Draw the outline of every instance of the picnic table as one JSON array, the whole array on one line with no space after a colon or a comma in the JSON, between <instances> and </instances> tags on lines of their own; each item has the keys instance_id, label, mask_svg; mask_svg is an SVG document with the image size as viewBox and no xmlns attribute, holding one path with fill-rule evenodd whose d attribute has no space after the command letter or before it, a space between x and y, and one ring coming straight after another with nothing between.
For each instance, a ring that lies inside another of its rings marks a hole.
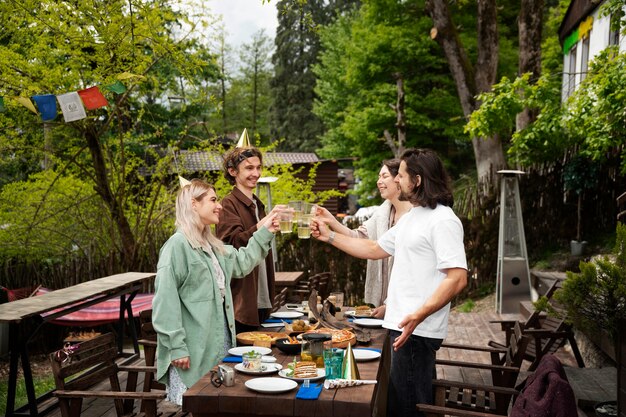
<instances>
[{"instance_id":1,"label":"picnic table","mask_svg":"<svg viewBox=\"0 0 626 417\"><path fill-rule=\"evenodd\" d=\"M304 275L304 271L276 271L275 274L275 286L279 289L283 287L295 287Z\"/></svg>"},{"instance_id":2,"label":"picnic table","mask_svg":"<svg viewBox=\"0 0 626 417\"><path fill-rule=\"evenodd\" d=\"M294 416L345 417L356 416L360 417L377 415L379 409L384 408L386 404L386 386L388 375L388 369L384 364L385 350L390 348L386 344L386 329L370 329L373 340L366 346L355 345L354 348L363 347L382 349L382 357L372 361L358 362L358 369L362 380L377 380L379 384L333 389L323 389L317 400L303 400L295 398L299 388L280 394L262 394L246 388L245 382L256 377L235 371L235 385L230 387L222 386L218 388L212 385L209 373L203 377L183 395L183 411L191 412L194 417L236 416L240 417L265 416ZM294 355L286 355L273 346L272 353L277 359L285 368L294 359ZM274 374L260 376L282 378Z\"/></svg>"},{"instance_id":3,"label":"picnic table","mask_svg":"<svg viewBox=\"0 0 626 417\"><path fill-rule=\"evenodd\" d=\"M10 368L6 407L6 417L12 417L18 415L28 415L35 417L39 415L37 399L35 393L28 351L28 342L38 331L42 325L70 313L115 297L120 297L118 349L122 354L125 318L133 318L131 303L135 296L143 287L144 283L154 278L156 273L128 272L89 281L34 297L26 298L8 303L0 304L0 323L9 323ZM15 411L15 399L18 369L18 358L21 362L28 400L28 411ZM129 328L133 341L134 355L139 355L139 348L133 320L128 320Z\"/></svg>"}]
</instances>

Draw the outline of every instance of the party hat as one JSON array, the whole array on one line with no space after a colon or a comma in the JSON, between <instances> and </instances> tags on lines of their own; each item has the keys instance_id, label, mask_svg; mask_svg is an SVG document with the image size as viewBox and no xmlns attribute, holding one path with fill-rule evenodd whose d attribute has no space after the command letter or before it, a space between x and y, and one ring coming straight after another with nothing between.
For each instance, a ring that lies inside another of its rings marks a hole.
<instances>
[{"instance_id":1,"label":"party hat","mask_svg":"<svg viewBox=\"0 0 626 417\"><path fill-rule=\"evenodd\" d=\"M236 147L239 148L245 147L249 147L251 146L247 130L245 127L237 143Z\"/></svg>"},{"instance_id":2,"label":"party hat","mask_svg":"<svg viewBox=\"0 0 626 417\"><path fill-rule=\"evenodd\" d=\"M188 180L179 175L178 177L180 184L181 189L187 185L188 185L192 183Z\"/></svg>"},{"instance_id":3,"label":"party hat","mask_svg":"<svg viewBox=\"0 0 626 417\"><path fill-rule=\"evenodd\" d=\"M342 378L348 380L359 380L360 376L356 362L351 345L349 343L345 351L342 366Z\"/></svg>"}]
</instances>

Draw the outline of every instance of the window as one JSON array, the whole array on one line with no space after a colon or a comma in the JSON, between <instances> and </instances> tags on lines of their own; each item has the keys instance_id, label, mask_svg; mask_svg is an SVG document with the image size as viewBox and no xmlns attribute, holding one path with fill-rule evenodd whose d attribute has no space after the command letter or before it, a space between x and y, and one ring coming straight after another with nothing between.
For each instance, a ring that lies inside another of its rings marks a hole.
<instances>
[{"instance_id":1,"label":"window","mask_svg":"<svg viewBox=\"0 0 626 417\"><path fill-rule=\"evenodd\" d=\"M587 74L589 57L590 39L590 33L585 37L584 37L582 41L581 56L581 66L580 83L584 80Z\"/></svg>"},{"instance_id":2,"label":"window","mask_svg":"<svg viewBox=\"0 0 626 417\"><path fill-rule=\"evenodd\" d=\"M576 83L576 71L577 49L577 45L573 45L569 52L569 61L567 71L567 82L565 90L566 90L566 97L568 97L575 91Z\"/></svg>"},{"instance_id":3,"label":"window","mask_svg":"<svg viewBox=\"0 0 626 417\"><path fill-rule=\"evenodd\" d=\"M614 46L619 45L619 16L611 15L610 20L609 36L608 43L609 46Z\"/></svg>"}]
</instances>

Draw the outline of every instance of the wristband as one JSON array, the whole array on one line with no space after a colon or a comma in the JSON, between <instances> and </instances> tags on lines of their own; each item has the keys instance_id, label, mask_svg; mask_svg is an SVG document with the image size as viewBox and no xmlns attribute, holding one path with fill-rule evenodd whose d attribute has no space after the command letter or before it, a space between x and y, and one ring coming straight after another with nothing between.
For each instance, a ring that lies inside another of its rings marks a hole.
<instances>
[{"instance_id":1,"label":"wristband","mask_svg":"<svg viewBox=\"0 0 626 417\"><path fill-rule=\"evenodd\" d=\"M331 231L329 235L329 237L327 242L328 244L332 244L334 240L335 236L335 232L333 231Z\"/></svg>"}]
</instances>

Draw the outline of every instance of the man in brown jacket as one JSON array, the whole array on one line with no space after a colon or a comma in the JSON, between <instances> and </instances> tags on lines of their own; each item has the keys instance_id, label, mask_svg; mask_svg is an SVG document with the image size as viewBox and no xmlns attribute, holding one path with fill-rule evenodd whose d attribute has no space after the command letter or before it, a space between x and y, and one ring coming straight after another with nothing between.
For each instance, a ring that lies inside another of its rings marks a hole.
<instances>
[{"instance_id":1,"label":"man in brown jacket","mask_svg":"<svg viewBox=\"0 0 626 417\"><path fill-rule=\"evenodd\" d=\"M254 147L237 147L228 152L224 159L224 177L235 187L222 201L222 209L219 222L216 226L216 234L224 243L232 245L236 248L246 246L250 238L263 222L266 215L264 205L254 192L262 171L262 153ZM274 295L274 277L273 256L271 252L245 279L232 280L231 284L237 333L256 330L271 312ZM285 206L276 206L269 215L282 210Z\"/></svg>"}]
</instances>

